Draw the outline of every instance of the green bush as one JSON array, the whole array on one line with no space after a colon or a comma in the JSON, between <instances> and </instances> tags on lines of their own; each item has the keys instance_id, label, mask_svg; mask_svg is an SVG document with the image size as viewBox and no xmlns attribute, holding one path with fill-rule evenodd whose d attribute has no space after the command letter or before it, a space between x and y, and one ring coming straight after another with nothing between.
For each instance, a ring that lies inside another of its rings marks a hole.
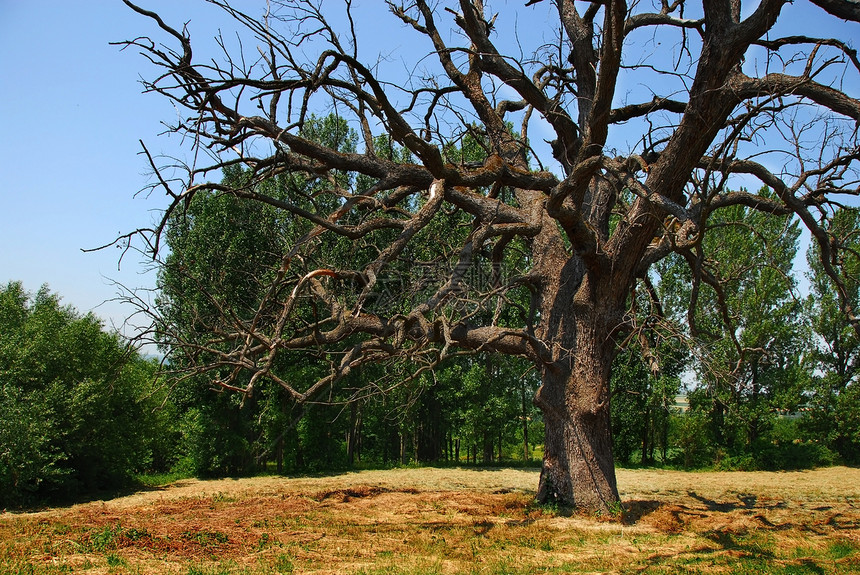
<instances>
[{"instance_id":1,"label":"green bush","mask_svg":"<svg viewBox=\"0 0 860 575\"><path fill-rule=\"evenodd\" d=\"M777 421L766 442L756 450L756 458L761 469L774 470L791 470L806 469L834 464L837 456L825 445L816 440L804 438L801 428L802 420L784 418Z\"/></svg>"},{"instance_id":2,"label":"green bush","mask_svg":"<svg viewBox=\"0 0 860 575\"><path fill-rule=\"evenodd\" d=\"M832 377L822 378L810 404L810 412L799 423L804 438L818 441L825 444L831 451L836 453L840 461L853 465L860 464L860 387L855 383L842 386L838 383L838 378Z\"/></svg>"},{"instance_id":3,"label":"green bush","mask_svg":"<svg viewBox=\"0 0 860 575\"><path fill-rule=\"evenodd\" d=\"M65 456L51 440L58 435L50 413L41 405L31 404L20 390L10 385L0 385L0 487L0 507L27 505L31 502L40 489L61 484L68 478L69 472L63 465Z\"/></svg>"},{"instance_id":4,"label":"green bush","mask_svg":"<svg viewBox=\"0 0 860 575\"><path fill-rule=\"evenodd\" d=\"M747 452L729 453L725 449L719 448L714 453L713 469L721 471L753 471L759 469L759 465L752 453Z\"/></svg>"},{"instance_id":5,"label":"green bush","mask_svg":"<svg viewBox=\"0 0 860 575\"><path fill-rule=\"evenodd\" d=\"M87 491L116 488L131 482L135 473L154 470L154 461L170 459L172 424L157 408L163 403L164 395L157 386L155 364L129 349L118 335L104 331L101 322L91 314L81 316L73 308L59 305L59 297L42 288L34 297L25 292L20 283L10 283L0 290L0 506L20 506L42 499L74 496Z\"/></svg>"},{"instance_id":6,"label":"green bush","mask_svg":"<svg viewBox=\"0 0 860 575\"><path fill-rule=\"evenodd\" d=\"M700 412L691 411L671 417L670 424L670 443L677 448L679 455L678 463L687 469L704 467L713 464L716 453L715 447L711 442L708 428L709 423L706 415Z\"/></svg>"}]
</instances>

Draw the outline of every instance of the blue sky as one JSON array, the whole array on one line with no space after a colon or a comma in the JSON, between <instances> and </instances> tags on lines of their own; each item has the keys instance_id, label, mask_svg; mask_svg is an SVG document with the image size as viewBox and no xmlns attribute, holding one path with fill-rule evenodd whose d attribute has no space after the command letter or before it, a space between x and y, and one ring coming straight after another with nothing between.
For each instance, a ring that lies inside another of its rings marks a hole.
<instances>
[{"instance_id":1,"label":"blue sky","mask_svg":"<svg viewBox=\"0 0 860 575\"><path fill-rule=\"evenodd\" d=\"M161 121L175 117L174 109L160 97L142 94L139 78L146 69L140 56L108 44L153 31L150 23L117 0L0 0L0 113L4 136L0 141L0 283L18 279L32 292L44 283L83 313L92 310L111 324L120 324L132 309L110 301L118 293L113 280L131 287L153 286L154 277L137 253L127 255L120 268L117 249L85 254L80 250L109 243L117 234L150 224L161 198L134 197L150 180L138 140L143 139L154 153L176 151L177 140L158 136ZM164 13L174 23L192 19L192 31L199 25L208 34L218 26L212 10L198 2L145 0L144 4Z\"/></svg>"},{"instance_id":2,"label":"blue sky","mask_svg":"<svg viewBox=\"0 0 860 575\"><path fill-rule=\"evenodd\" d=\"M154 286L155 274L142 256L131 252L119 262L120 251L112 248L89 254L81 250L107 244L120 234L150 225L165 202L158 190L149 199L136 193L151 183L148 164L140 152L142 139L152 153L188 157L177 138L159 137L163 122L175 119L176 111L162 96L141 93L140 76L151 77L153 68L133 50L122 51L109 43L146 35L165 40L152 21L132 12L119 0L0 0L0 114L4 137L0 139L0 284L20 280L31 293L44 284L81 312L95 311L110 326L120 327L134 308L114 300L118 292L115 281L131 288ZM188 21L193 41L207 47L195 50L195 60L212 46L212 37L222 25L227 32L232 25L220 11L197 0L139 0L137 4L160 13L174 27ZM243 0L236 5L261 14L264 3ZM377 37L396 54L395 33Z\"/></svg>"},{"instance_id":3,"label":"blue sky","mask_svg":"<svg viewBox=\"0 0 860 575\"><path fill-rule=\"evenodd\" d=\"M134 197L150 180L138 140L142 138L153 153L182 154L177 138L158 137L162 121L169 120L177 113L163 97L142 94L138 76L152 72L139 55L108 44L144 34L157 34L152 22L128 10L119 0L0 0L0 113L4 136L0 141L0 283L18 279L32 292L45 283L82 312L93 311L117 327L133 309L110 301L118 293L114 280L132 288L153 286L155 275L137 253L129 253L119 267L119 253L115 248L88 254L80 250L108 243L119 234L150 224L164 202L162 197ZM189 21L193 40L209 42L219 25L225 25L224 14L200 2L188 0L140 0L140 4L161 13L171 25ZM402 71L416 64L408 58L410 35L402 29L389 29L373 39L388 52L388 64ZM800 31L815 33L814 27L825 20L804 0L785 8L795 15L787 21ZM526 21L518 23L521 34L530 28ZM238 6L259 6L246 0ZM372 45L364 54L377 50ZM366 0L357 3L366 8Z\"/></svg>"}]
</instances>

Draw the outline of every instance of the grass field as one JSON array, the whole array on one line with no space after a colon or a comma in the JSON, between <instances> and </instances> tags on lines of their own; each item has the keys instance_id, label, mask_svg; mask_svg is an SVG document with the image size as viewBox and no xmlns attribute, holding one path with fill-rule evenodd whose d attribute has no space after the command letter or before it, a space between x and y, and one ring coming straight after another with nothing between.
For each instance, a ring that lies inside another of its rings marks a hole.
<instances>
[{"instance_id":1,"label":"grass field","mask_svg":"<svg viewBox=\"0 0 860 575\"><path fill-rule=\"evenodd\" d=\"M259 478L207 481L188 480L125 497L33 513L0 515L0 574L106 573L205 575L284 573L490 573L860 573L860 470L838 467L804 472L765 473L761 472L690 473L656 470L619 470L618 477L625 510L616 517L588 517L533 504L538 475L534 470L408 469L357 472L316 478Z\"/></svg>"}]
</instances>

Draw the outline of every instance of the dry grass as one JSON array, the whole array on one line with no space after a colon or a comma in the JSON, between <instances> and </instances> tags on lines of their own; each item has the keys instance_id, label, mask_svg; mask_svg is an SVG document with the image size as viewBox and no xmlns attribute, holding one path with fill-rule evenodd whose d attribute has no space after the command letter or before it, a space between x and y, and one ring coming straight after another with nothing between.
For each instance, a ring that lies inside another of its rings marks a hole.
<instances>
[{"instance_id":1,"label":"dry grass","mask_svg":"<svg viewBox=\"0 0 860 575\"><path fill-rule=\"evenodd\" d=\"M858 505L859 470L842 467L797 473L690 473L648 470L619 470L619 482L626 509L623 520L581 516L537 506L532 502L538 472L527 470L418 469L360 472L316 478L261 478L209 481L189 480L127 497L28 514L0 516L0 573L171 573L190 575L281 573L529 573L541 572L620 573L634 572L843 573L860 572L860 509Z\"/></svg>"}]
</instances>

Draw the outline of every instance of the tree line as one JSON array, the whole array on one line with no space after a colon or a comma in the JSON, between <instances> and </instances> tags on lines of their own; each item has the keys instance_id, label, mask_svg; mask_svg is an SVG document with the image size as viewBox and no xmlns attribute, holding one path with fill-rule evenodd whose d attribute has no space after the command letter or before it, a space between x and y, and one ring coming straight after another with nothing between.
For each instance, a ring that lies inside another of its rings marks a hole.
<instances>
[{"instance_id":1,"label":"tree line","mask_svg":"<svg viewBox=\"0 0 860 575\"><path fill-rule=\"evenodd\" d=\"M855 384L860 344L822 267L816 244L808 246L806 271L797 268L802 228L793 216L775 217L745 206L735 206L710 219L706 265L721 262L717 287L699 284L680 254L660 261L629 303L635 331L612 366L611 401L613 450L623 464L666 464L693 467L719 466L735 469L785 469L840 462L856 463L860 457ZM215 396L227 406L222 418L232 417L230 402L243 405L249 419L274 423L272 430L257 429L264 460L275 457L279 469L338 464L501 460L539 458L544 436L540 410L532 402L541 380L533 365L523 359L489 352L452 357L430 371L422 360L363 365L311 402L300 403L282 385L251 386L251 394L193 396L186 406L196 409ZM313 224L266 203L244 201L231 193L214 191L198 195L190 206L170 219L165 235L170 254L161 264L159 309L154 316L164 350L172 349L175 372L204 389L224 389L212 383L211 358L201 356L215 341L227 309L238 317L257 318L272 276L281 270L283 253L314 229ZM440 253L439 237L467 233L470 218L454 212L413 243L365 300L363 312L391 312L426 289L424 262L451 260L451 254ZM339 360L322 347L296 351L277 366L277 374L301 390L324 378ZM320 234L305 270L327 265L340 270L384 249L386 238L378 246ZM359 137L343 120L333 116L309 118L300 134L335 149L353 151ZM834 231L845 250L846 290L857 299L858 214L846 208L835 215ZM291 173L262 183L272 199L304 198L310 211L328 182ZM472 161L483 153L479 140L466 138L461 146L447 149L451 161ZM329 289L347 302L365 287L351 278L331 278ZM494 274L515 273L524 262L513 258L469 277L477 283ZM510 293L499 322L529 306L529 293ZM249 175L236 166L224 171L224 190L249 185ZM299 299L298 320L312 326L318 315L312 297ZM340 185L362 187L359 174L335 173ZM381 138L377 146L406 161L405 150ZM262 460L252 446L251 434L244 439L245 461ZM675 402L679 395L687 396L690 409L681 415ZM328 447L312 430L314 420L325 430ZM251 374L245 373L236 388L246 391ZM243 465L221 463L221 472L239 470ZM216 467L196 466L194 471L212 473ZM766 199L774 194L764 187L757 193Z\"/></svg>"}]
</instances>

